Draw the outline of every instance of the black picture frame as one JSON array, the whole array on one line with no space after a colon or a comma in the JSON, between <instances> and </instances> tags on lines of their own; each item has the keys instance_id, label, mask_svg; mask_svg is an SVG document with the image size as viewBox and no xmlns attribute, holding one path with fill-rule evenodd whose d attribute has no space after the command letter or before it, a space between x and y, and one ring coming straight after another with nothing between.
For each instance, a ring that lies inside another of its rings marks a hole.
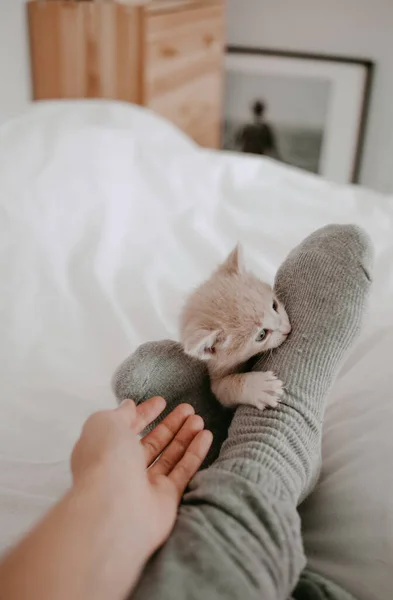
<instances>
[{"instance_id":1,"label":"black picture frame","mask_svg":"<svg viewBox=\"0 0 393 600\"><path fill-rule=\"evenodd\" d=\"M272 49L260 47L249 47L234 45L228 45L226 49L228 55L234 54L243 55L252 55L300 60L315 61L319 61L322 63L342 63L348 65L356 65L361 67L365 70L364 87L357 136L356 147L350 179L350 183L358 183L361 174L364 145L367 129L370 103L371 103L372 90L375 68L375 64L371 59L342 55L335 55L319 53L314 53Z\"/></svg>"}]
</instances>

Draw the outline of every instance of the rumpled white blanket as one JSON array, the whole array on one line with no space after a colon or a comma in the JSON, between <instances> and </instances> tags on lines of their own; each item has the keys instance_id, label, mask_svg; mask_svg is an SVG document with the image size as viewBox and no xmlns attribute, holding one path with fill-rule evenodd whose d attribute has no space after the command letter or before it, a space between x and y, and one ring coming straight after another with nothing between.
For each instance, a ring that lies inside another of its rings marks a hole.
<instances>
[{"instance_id":1,"label":"rumpled white blanket","mask_svg":"<svg viewBox=\"0 0 393 600\"><path fill-rule=\"evenodd\" d=\"M177 319L185 294L208 274L239 239L243 243L249 266L269 281L289 250L311 231L330 222L355 222L367 228L375 243L377 254L374 291L363 337L342 371L348 385L359 380L359 371L378 369L390 374L392 358L383 342L393 331L393 199L357 187L341 187L267 159L201 150L168 123L140 108L116 103L87 101L43 103L0 128L0 549L5 548L35 520L69 484L68 456L85 418L94 410L115 405L109 384L112 373L120 361L143 341L177 336ZM373 355L376 365L360 363L370 347L379 348ZM387 456L393 456L392 442L386 442Z\"/></svg>"}]
</instances>

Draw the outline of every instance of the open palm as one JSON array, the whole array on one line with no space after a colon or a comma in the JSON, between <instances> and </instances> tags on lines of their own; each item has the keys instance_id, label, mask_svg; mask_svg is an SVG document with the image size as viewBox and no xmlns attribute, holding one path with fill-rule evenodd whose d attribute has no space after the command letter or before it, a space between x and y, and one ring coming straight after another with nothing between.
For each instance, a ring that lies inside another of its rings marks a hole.
<instances>
[{"instance_id":1,"label":"open palm","mask_svg":"<svg viewBox=\"0 0 393 600\"><path fill-rule=\"evenodd\" d=\"M71 463L74 480L81 478L93 465L98 464L109 472L114 487L121 479L123 486L126 477L127 487L127 504L129 508L130 522L137 523L138 536L141 542L141 551L150 555L165 541L173 527L176 517L177 509L186 486L197 471L205 458L212 442L212 433L205 430L202 418L194 414L194 410L190 405L181 404L140 441L138 436L165 408L165 399L158 397L154 397L136 407L134 402L126 401L117 409L95 413L87 420L79 440L74 449Z\"/></svg>"}]
</instances>

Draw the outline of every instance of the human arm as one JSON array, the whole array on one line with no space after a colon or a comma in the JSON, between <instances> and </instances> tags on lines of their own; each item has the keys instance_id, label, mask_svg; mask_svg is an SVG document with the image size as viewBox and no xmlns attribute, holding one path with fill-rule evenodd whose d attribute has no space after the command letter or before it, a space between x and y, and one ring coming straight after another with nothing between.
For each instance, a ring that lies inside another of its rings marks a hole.
<instances>
[{"instance_id":1,"label":"human arm","mask_svg":"<svg viewBox=\"0 0 393 600\"><path fill-rule=\"evenodd\" d=\"M97 413L88 419L72 455L73 486L69 491L43 519L0 563L0 597L9 600L70 600L111 600L124 598L135 582L143 565L169 534L176 517L177 507L185 487L204 459L211 441L211 434L203 430L203 419L194 415L192 407L182 404L140 442L136 435L159 415L166 405L162 398L153 398L136 409L133 402L126 402L116 410ZM161 458L146 472L146 466L151 464L165 447Z\"/></svg>"}]
</instances>

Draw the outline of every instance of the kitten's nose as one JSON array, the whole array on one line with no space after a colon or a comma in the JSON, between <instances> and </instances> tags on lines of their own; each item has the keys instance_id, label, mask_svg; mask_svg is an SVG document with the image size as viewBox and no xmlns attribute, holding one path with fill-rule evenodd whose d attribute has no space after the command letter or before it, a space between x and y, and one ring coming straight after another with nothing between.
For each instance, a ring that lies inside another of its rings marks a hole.
<instances>
[{"instance_id":1,"label":"kitten's nose","mask_svg":"<svg viewBox=\"0 0 393 600\"><path fill-rule=\"evenodd\" d=\"M291 325L288 323L287 327L283 329L282 333L285 335L288 335L291 331Z\"/></svg>"}]
</instances>

